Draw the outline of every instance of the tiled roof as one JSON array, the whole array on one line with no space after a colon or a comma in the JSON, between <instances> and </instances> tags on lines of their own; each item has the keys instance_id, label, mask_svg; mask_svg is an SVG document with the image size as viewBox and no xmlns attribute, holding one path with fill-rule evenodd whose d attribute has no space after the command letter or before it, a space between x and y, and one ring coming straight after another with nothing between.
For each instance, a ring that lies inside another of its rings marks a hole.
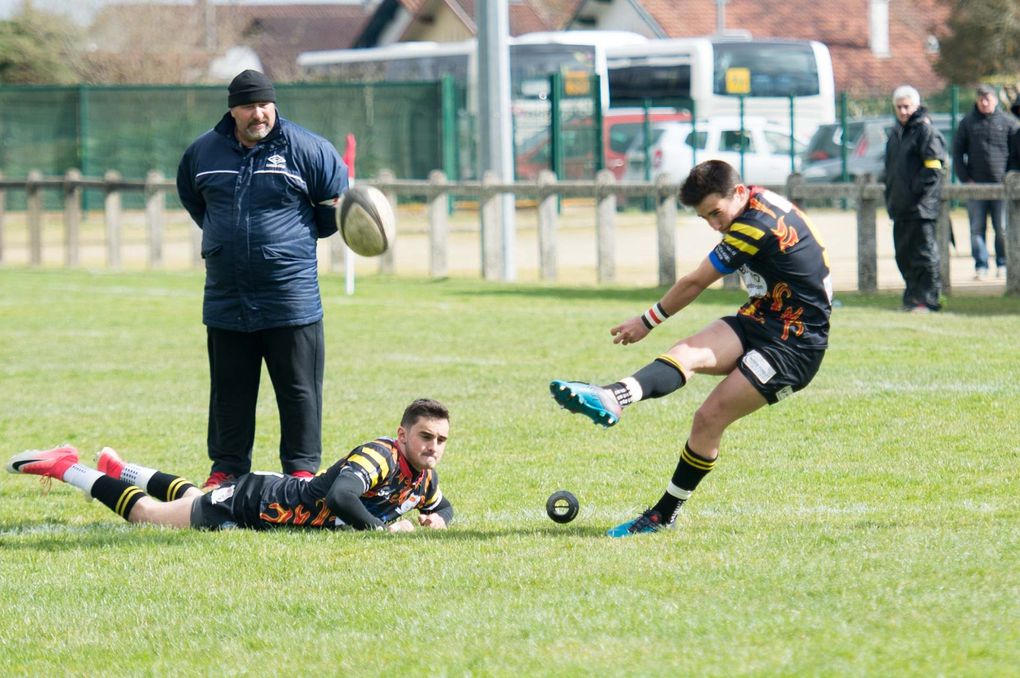
<instances>
[{"instance_id":1,"label":"tiled roof","mask_svg":"<svg viewBox=\"0 0 1020 678\"><path fill-rule=\"evenodd\" d=\"M817 40L828 45L833 60L837 89L855 94L890 92L899 84L911 83L923 93L940 90L946 85L931 67L937 55L926 52L926 40L929 35L937 35L949 16L947 6L939 0L889 0L889 33L890 57L881 58L873 55L869 46L869 0L726 0L725 11L725 28L746 30L756 37L785 37ZM711 34L716 30L716 0L643 0L642 5L670 37Z\"/></svg>"}]
</instances>

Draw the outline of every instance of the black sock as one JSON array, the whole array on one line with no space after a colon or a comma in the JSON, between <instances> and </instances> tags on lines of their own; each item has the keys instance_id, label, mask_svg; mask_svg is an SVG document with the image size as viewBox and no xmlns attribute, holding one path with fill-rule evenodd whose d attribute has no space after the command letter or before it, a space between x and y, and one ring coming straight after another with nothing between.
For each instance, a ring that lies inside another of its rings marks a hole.
<instances>
[{"instance_id":1,"label":"black sock","mask_svg":"<svg viewBox=\"0 0 1020 678\"><path fill-rule=\"evenodd\" d=\"M686 378L678 363L671 357L667 355L661 355L652 362L634 373L632 377L642 389L641 400L649 398L658 398L667 395L684 386L686 382ZM634 395L622 381L618 381L604 387L612 392L621 406L627 406L634 402Z\"/></svg>"},{"instance_id":2,"label":"black sock","mask_svg":"<svg viewBox=\"0 0 1020 678\"><path fill-rule=\"evenodd\" d=\"M141 489L126 481L115 479L105 475L96 480L90 492L92 497L98 500L127 521L131 510L136 503L146 495Z\"/></svg>"},{"instance_id":3,"label":"black sock","mask_svg":"<svg viewBox=\"0 0 1020 678\"><path fill-rule=\"evenodd\" d=\"M157 471L152 476L147 483L145 488L146 492L155 498L165 502L173 501L182 497L191 488L196 486L183 478L169 474Z\"/></svg>"},{"instance_id":4,"label":"black sock","mask_svg":"<svg viewBox=\"0 0 1020 678\"><path fill-rule=\"evenodd\" d=\"M653 508L663 516L665 524L672 523L678 511L704 477L711 471L715 464L715 460L708 460L691 450L690 445L686 443L667 490Z\"/></svg>"}]
</instances>

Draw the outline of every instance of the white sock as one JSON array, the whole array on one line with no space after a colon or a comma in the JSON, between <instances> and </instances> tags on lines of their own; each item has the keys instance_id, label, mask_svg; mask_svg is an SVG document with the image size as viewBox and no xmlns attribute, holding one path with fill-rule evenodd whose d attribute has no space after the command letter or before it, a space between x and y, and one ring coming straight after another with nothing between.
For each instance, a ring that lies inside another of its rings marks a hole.
<instances>
[{"instance_id":1,"label":"white sock","mask_svg":"<svg viewBox=\"0 0 1020 678\"><path fill-rule=\"evenodd\" d=\"M626 387L631 397L631 402L637 402L641 400L643 396L643 390L637 380L631 375L620 380L620 383Z\"/></svg>"},{"instance_id":2,"label":"white sock","mask_svg":"<svg viewBox=\"0 0 1020 678\"><path fill-rule=\"evenodd\" d=\"M125 464L121 474L121 479L134 485L148 492L148 482L157 471L157 469L142 466L134 464Z\"/></svg>"},{"instance_id":3,"label":"white sock","mask_svg":"<svg viewBox=\"0 0 1020 678\"><path fill-rule=\"evenodd\" d=\"M62 478L63 482L67 483L83 491L91 496L91 490L96 480L104 475L97 470L85 466L79 463L75 463L66 470Z\"/></svg>"}]
</instances>

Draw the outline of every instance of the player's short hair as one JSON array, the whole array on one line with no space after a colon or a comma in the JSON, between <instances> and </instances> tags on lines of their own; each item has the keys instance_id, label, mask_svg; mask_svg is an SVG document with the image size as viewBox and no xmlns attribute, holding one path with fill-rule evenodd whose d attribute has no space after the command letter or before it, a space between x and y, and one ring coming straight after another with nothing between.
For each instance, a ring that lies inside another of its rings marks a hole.
<instances>
[{"instance_id":1,"label":"player's short hair","mask_svg":"<svg viewBox=\"0 0 1020 678\"><path fill-rule=\"evenodd\" d=\"M416 399L405 409L400 423L401 427L407 429L413 426L422 417L433 419L450 420L448 408L440 402L435 399Z\"/></svg>"},{"instance_id":2,"label":"player's short hair","mask_svg":"<svg viewBox=\"0 0 1020 678\"><path fill-rule=\"evenodd\" d=\"M697 207L707 196L716 193L728 198L732 194L738 184L742 183L741 178L737 170L727 163L720 160L707 160L696 165L691 171L683 183L680 190L680 199L683 204L690 207Z\"/></svg>"}]
</instances>

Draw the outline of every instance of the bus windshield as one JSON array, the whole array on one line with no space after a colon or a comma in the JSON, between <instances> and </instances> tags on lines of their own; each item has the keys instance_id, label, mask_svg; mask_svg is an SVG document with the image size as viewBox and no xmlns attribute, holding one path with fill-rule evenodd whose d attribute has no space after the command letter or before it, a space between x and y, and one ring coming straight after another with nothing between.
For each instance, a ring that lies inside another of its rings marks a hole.
<instances>
[{"instance_id":1,"label":"bus windshield","mask_svg":"<svg viewBox=\"0 0 1020 678\"><path fill-rule=\"evenodd\" d=\"M819 78L817 62L810 45L804 43L758 42L718 42L714 44L714 69L713 92L717 94L727 94L726 77L729 70L734 68L747 69L750 74L750 90L747 95L753 97L771 97L810 96L819 94Z\"/></svg>"},{"instance_id":2,"label":"bus windshield","mask_svg":"<svg viewBox=\"0 0 1020 678\"><path fill-rule=\"evenodd\" d=\"M563 75L564 93L569 96L590 96L591 75L595 72L595 48L590 45L546 44L521 44L510 46L510 63L512 98L532 98L545 99L549 96L550 74L557 73Z\"/></svg>"}]
</instances>

